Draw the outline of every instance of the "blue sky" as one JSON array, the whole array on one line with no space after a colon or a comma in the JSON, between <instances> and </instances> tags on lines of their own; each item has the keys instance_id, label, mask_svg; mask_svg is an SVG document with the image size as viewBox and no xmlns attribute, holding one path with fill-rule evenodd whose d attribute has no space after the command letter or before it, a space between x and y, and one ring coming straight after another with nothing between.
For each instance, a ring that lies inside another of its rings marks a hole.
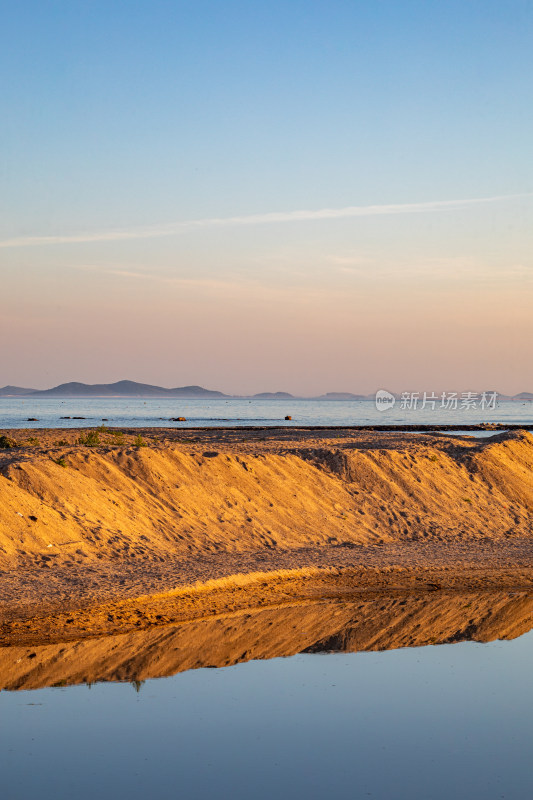
<instances>
[{"instance_id":1,"label":"blue sky","mask_svg":"<svg viewBox=\"0 0 533 800\"><path fill-rule=\"evenodd\" d=\"M435 389L470 381L521 390L528 374L516 372L530 354L525 342L532 332L527 312L532 286L533 6L528 2L179 2L24 2L2 5L0 43L2 122L1 134L0 261L5 291L14 301L3 332L21 331L0 382L50 383L69 379L96 380L130 377L168 384L195 382L235 391L285 388L299 392L342 389L371 391L376 384ZM433 372L424 372L428 354L414 336L444 307L442 323L467 333L474 374L456 362L462 348L443 334L435 340ZM170 342L188 336L198 318L205 320L202 334L191 338L187 356L176 364ZM365 211L296 218L294 212L349 208ZM502 349L501 363L486 358L486 341ZM375 333L382 307L387 338L377 343ZM369 357L343 343L371 341ZM140 359L137 339L140 314L145 337ZM60 334L58 315L71 330L70 343ZM413 342L402 341L406 321L413 326ZM307 336L295 351L285 343ZM505 358L502 338L517 360ZM364 315L375 304L372 320Z\"/></svg>"}]
</instances>

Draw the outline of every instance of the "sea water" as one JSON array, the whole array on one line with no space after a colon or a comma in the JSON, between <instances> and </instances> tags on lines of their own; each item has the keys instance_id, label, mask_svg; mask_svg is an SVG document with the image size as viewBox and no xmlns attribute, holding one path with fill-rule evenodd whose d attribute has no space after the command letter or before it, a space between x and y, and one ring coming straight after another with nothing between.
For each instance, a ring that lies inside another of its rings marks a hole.
<instances>
[{"instance_id":1,"label":"sea water","mask_svg":"<svg viewBox=\"0 0 533 800\"><path fill-rule=\"evenodd\" d=\"M486 422L501 422L511 424L533 424L533 402L502 402L493 409L480 408L449 410L440 408L437 403L434 410L430 408L403 409L399 400L391 410L379 411L373 401L334 401L291 399L278 400L242 399L148 399L138 398L96 399L74 398L0 398L0 428L49 428L98 426L104 423L111 427L141 427L252 426L345 425L450 424L456 426ZM186 422L170 422L171 418L186 417ZM285 416L292 416L292 421L286 421ZM75 420L75 416L85 418Z\"/></svg>"}]
</instances>

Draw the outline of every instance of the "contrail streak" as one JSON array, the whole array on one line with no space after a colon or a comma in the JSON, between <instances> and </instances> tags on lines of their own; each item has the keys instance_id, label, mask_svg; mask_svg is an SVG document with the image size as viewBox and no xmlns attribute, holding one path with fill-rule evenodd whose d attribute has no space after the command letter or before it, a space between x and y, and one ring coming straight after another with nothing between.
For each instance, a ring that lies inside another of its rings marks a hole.
<instances>
[{"instance_id":1,"label":"contrail streak","mask_svg":"<svg viewBox=\"0 0 533 800\"><path fill-rule=\"evenodd\" d=\"M449 209L460 209L478 205L491 204L512 199L533 197L532 193L519 194L457 200L434 201L418 203L358 206L351 206L340 208L327 208L316 210L300 210L289 212L276 212L219 218L209 218L176 222L171 224L142 227L133 229L62 235L33 236L13 238L0 241L0 248L10 248L34 246L86 243L169 237L197 229L213 227L234 227L328 220L386 215L411 214L433 212Z\"/></svg>"}]
</instances>

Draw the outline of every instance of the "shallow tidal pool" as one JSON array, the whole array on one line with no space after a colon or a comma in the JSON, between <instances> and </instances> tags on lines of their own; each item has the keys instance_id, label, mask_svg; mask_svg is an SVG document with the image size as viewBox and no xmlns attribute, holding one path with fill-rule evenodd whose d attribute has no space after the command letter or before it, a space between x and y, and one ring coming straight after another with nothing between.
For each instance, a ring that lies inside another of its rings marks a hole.
<instances>
[{"instance_id":1,"label":"shallow tidal pool","mask_svg":"<svg viewBox=\"0 0 533 800\"><path fill-rule=\"evenodd\" d=\"M0 693L0 772L3 800L86 798L312 798L333 797L441 800L466 798L527 800L533 796L533 636L531 632L515 640L485 644L464 643L376 652L309 654L244 663L217 669L203 668L141 683L112 683Z\"/></svg>"}]
</instances>

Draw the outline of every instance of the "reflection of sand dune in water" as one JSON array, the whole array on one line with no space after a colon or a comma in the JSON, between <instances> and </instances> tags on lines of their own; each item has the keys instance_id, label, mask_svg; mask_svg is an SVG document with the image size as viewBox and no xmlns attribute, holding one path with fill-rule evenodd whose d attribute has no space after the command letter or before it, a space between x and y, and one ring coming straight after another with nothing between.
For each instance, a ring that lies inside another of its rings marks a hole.
<instances>
[{"instance_id":1,"label":"reflection of sand dune in water","mask_svg":"<svg viewBox=\"0 0 533 800\"><path fill-rule=\"evenodd\" d=\"M221 667L253 659L266 659L306 652L382 650L468 640L483 641L515 638L533 628L533 594L525 592L474 593L460 594L434 592L422 595L363 597L346 601L319 601L244 612L124 634L42 646L0 648L0 687L4 689L28 689L99 681L140 681L206 666Z\"/></svg>"}]
</instances>

